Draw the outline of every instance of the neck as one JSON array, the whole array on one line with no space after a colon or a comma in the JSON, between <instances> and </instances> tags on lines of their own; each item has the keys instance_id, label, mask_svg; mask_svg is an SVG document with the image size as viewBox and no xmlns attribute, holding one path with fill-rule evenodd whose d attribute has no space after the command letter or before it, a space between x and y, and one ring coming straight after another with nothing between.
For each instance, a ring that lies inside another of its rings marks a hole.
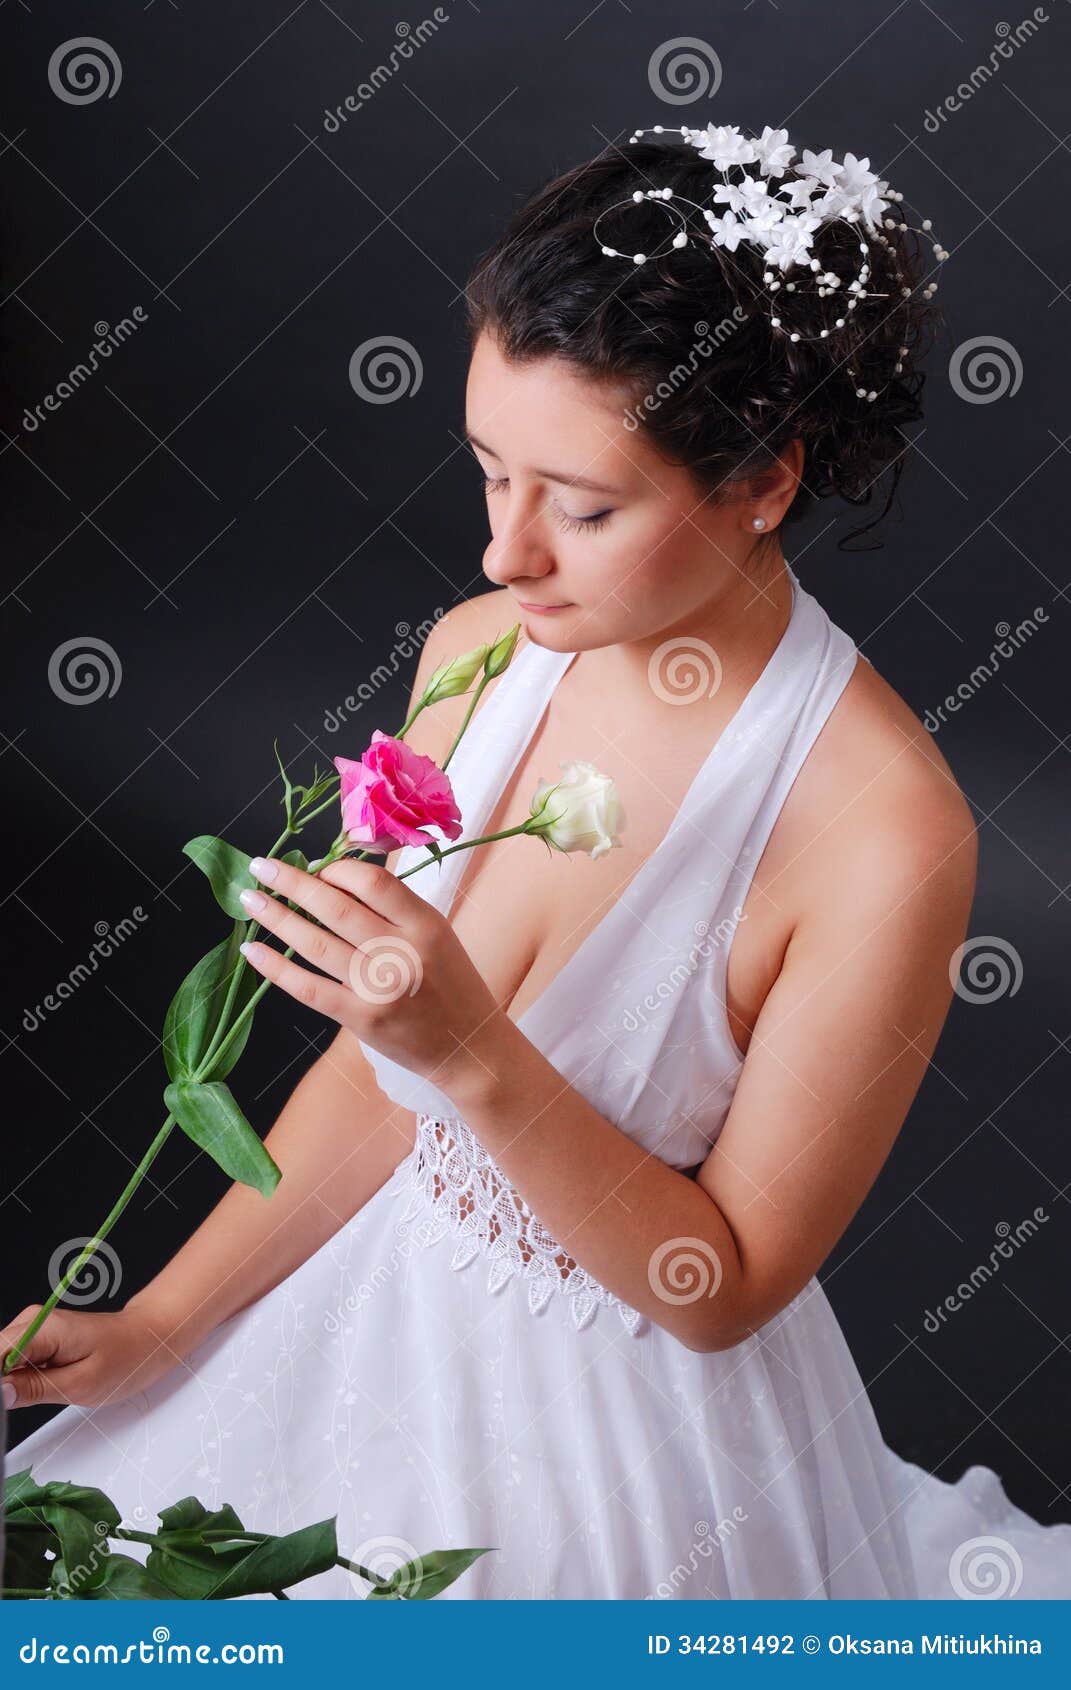
<instances>
[{"instance_id":1,"label":"neck","mask_svg":"<svg viewBox=\"0 0 1071 1690\"><path fill-rule=\"evenodd\" d=\"M786 630L792 609L792 582L783 554L756 575L734 571L716 596L653 634L581 654L576 662L585 664L609 697L620 697L637 688L654 689L672 708L674 699L746 688L756 679Z\"/></svg>"}]
</instances>

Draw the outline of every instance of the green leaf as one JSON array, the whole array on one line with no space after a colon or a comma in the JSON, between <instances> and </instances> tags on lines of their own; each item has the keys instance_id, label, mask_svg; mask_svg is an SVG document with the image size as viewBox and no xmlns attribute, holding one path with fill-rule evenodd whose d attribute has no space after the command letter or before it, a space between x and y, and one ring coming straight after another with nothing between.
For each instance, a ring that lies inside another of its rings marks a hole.
<instances>
[{"instance_id":1,"label":"green leaf","mask_svg":"<svg viewBox=\"0 0 1071 1690\"><path fill-rule=\"evenodd\" d=\"M368 1599L399 1598L424 1600L433 1598L450 1585L468 1569L478 1557L491 1551L486 1548L432 1551L396 1570L389 1580L385 1589L378 1587L369 1592Z\"/></svg>"},{"instance_id":2,"label":"green leaf","mask_svg":"<svg viewBox=\"0 0 1071 1690\"><path fill-rule=\"evenodd\" d=\"M223 1599L262 1594L300 1582L335 1565L338 1554L334 1517L281 1537L271 1537L259 1542L199 1543L193 1531L159 1534L169 1538L167 1544L154 1546L146 1563L151 1576L165 1584L174 1594L187 1599ZM214 1529L210 1523L215 1517L206 1515L200 1530ZM224 1520L224 1529L242 1529L240 1522L234 1527ZM224 1512L237 1520L229 1506ZM185 1499L199 1509L195 1499Z\"/></svg>"},{"instance_id":3,"label":"green leaf","mask_svg":"<svg viewBox=\"0 0 1071 1690\"><path fill-rule=\"evenodd\" d=\"M99 1489L57 1480L39 1486L22 1473L14 1476L13 1500L9 1501L5 1486L5 1520L10 1541L18 1542L23 1527L31 1531L24 1548L32 1560L46 1549L58 1546L64 1565L72 1569L69 1578L73 1594L100 1583L105 1578L110 1554L109 1533L120 1524L120 1516L114 1504ZM11 1566L5 1566L5 1578L13 1584ZM42 1530L50 1534L48 1542L41 1542ZM48 1564L54 1581L55 1563ZM27 1577L26 1588L35 1581ZM23 1559L16 1548L16 1561Z\"/></svg>"},{"instance_id":4,"label":"green leaf","mask_svg":"<svg viewBox=\"0 0 1071 1690\"><path fill-rule=\"evenodd\" d=\"M195 1497L191 1495L159 1511L160 1530L168 1532L230 1530L241 1532L245 1529L238 1515L229 1503L211 1512Z\"/></svg>"},{"instance_id":5,"label":"green leaf","mask_svg":"<svg viewBox=\"0 0 1071 1690\"><path fill-rule=\"evenodd\" d=\"M251 857L221 839L203 834L188 842L182 849L208 878L217 901L222 909L233 918L247 920L246 912L237 897L240 891L255 888L258 884L247 868Z\"/></svg>"},{"instance_id":6,"label":"green leaf","mask_svg":"<svg viewBox=\"0 0 1071 1690\"><path fill-rule=\"evenodd\" d=\"M202 1082L179 1080L167 1085L163 1100L186 1134L233 1179L253 1187L265 1197L270 1197L281 1177L281 1172L255 1131L242 1113L228 1086L220 1081Z\"/></svg>"},{"instance_id":7,"label":"green leaf","mask_svg":"<svg viewBox=\"0 0 1071 1690\"><path fill-rule=\"evenodd\" d=\"M112 1552L107 1558L105 1575L101 1581L79 1593L86 1599L113 1600L175 1599L175 1592L154 1578L142 1563L130 1556Z\"/></svg>"},{"instance_id":8,"label":"green leaf","mask_svg":"<svg viewBox=\"0 0 1071 1690\"><path fill-rule=\"evenodd\" d=\"M308 872L308 859L300 848L294 848L282 855L278 860L296 867L304 872Z\"/></svg>"},{"instance_id":9,"label":"green leaf","mask_svg":"<svg viewBox=\"0 0 1071 1690\"><path fill-rule=\"evenodd\" d=\"M284 786L284 794L280 802L285 810L288 826L292 823L293 817L292 799L294 790L278 751L278 739L272 743Z\"/></svg>"},{"instance_id":10,"label":"green leaf","mask_svg":"<svg viewBox=\"0 0 1071 1690\"><path fill-rule=\"evenodd\" d=\"M22 1493L28 1490L37 1488L31 1476L32 1468L28 1467L17 1472L6 1475L4 1483L3 1502L5 1510L17 1503Z\"/></svg>"},{"instance_id":11,"label":"green leaf","mask_svg":"<svg viewBox=\"0 0 1071 1690\"><path fill-rule=\"evenodd\" d=\"M13 1526L8 1520L5 1536L5 1552L3 1566L3 1581L6 1586L25 1589L42 1589L48 1586L54 1562L49 1556L55 1557L59 1552L59 1540L49 1526L20 1522Z\"/></svg>"},{"instance_id":12,"label":"green leaf","mask_svg":"<svg viewBox=\"0 0 1071 1690\"><path fill-rule=\"evenodd\" d=\"M165 1019L162 1040L165 1063L171 1081L190 1078L196 1071L213 1038L223 1010L233 972L240 968L242 972L229 1019L231 1025L259 987L262 981L238 950L247 930L246 922L235 922L229 937L211 950L191 969L170 1003ZM204 1078L208 1080L221 1080L231 1071L245 1047L253 1019L252 1013Z\"/></svg>"}]
</instances>

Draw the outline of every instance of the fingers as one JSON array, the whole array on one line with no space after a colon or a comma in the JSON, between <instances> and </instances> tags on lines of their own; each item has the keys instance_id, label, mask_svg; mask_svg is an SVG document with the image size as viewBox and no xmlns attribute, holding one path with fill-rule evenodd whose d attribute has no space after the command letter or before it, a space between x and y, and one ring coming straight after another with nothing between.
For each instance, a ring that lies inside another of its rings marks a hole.
<instances>
[{"instance_id":1,"label":"fingers","mask_svg":"<svg viewBox=\"0 0 1071 1690\"><path fill-rule=\"evenodd\" d=\"M78 1364L71 1365L70 1346L65 1344L61 1316L57 1313L50 1316L21 1352L16 1367L2 1375L5 1403L8 1409L52 1403L68 1405L77 1399ZM42 1305L37 1305L18 1317L0 1332L0 1360L12 1349Z\"/></svg>"},{"instance_id":2,"label":"fingers","mask_svg":"<svg viewBox=\"0 0 1071 1690\"><path fill-rule=\"evenodd\" d=\"M348 918L350 910L357 908L346 894L328 890L327 897L339 904L339 909L333 912L334 920L326 924L334 930L329 931L323 926L317 926L287 906L285 902L255 891L243 890L238 896L249 916L278 937L300 956L338 980L346 979L356 939L349 941L338 936L337 929L340 917ZM343 911L340 903L344 899L349 908Z\"/></svg>"},{"instance_id":3,"label":"fingers","mask_svg":"<svg viewBox=\"0 0 1071 1690\"><path fill-rule=\"evenodd\" d=\"M25 1306L17 1316L0 1329L0 1365L7 1355L43 1306L39 1303ZM49 1324L46 1320L41 1331L36 1336L36 1340L44 1337Z\"/></svg>"},{"instance_id":4,"label":"fingers","mask_svg":"<svg viewBox=\"0 0 1071 1690\"><path fill-rule=\"evenodd\" d=\"M382 931L382 922L401 926L427 913L428 903L382 865L345 858L329 865L314 876L276 859L253 858L249 870L275 892L296 902L353 944ZM369 921L369 915L381 919Z\"/></svg>"},{"instance_id":5,"label":"fingers","mask_svg":"<svg viewBox=\"0 0 1071 1690\"><path fill-rule=\"evenodd\" d=\"M335 980L312 974L266 944L246 941L239 947L253 968L297 1001L345 1025L351 1020L354 1003L353 993Z\"/></svg>"},{"instance_id":6,"label":"fingers","mask_svg":"<svg viewBox=\"0 0 1071 1690\"><path fill-rule=\"evenodd\" d=\"M343 858L314 876L276 859L252 858L249 870L280 896L266 899L263 908L255 908L246 892L240 895L251 916L299 955L334 978L325 979L307 972L267 945L247 941L239 948L256 970L295 999L342 1024L352 1026L354 1017L353 969L369 947L376 947L396 934L401 945L414 953L416 948L397 933L403 922L410 935L430 919L427 901L403 885L384 866ZM284 899L293 899L325 926L319 928L288 907Z\"/></svg>"},{"instance_id":7,"label":"fingers","mask_svg":"<svg viewBox=\"0 0 1071 1690\"><path fill-rule=\"evenodd\" d=\"M317 879L340 887L385 921L397 926L405 926L427 917L430 905L423 897L383 865L344 857L322 870Z\"/></svg>"}]
</instances>

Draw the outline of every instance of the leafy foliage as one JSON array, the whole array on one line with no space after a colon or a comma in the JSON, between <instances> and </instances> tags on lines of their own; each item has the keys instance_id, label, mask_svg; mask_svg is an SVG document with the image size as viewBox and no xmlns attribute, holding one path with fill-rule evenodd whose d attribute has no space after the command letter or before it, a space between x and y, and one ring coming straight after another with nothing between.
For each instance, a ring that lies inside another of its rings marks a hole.
<instances>
[{"instance_id":1,"label":"leafy foliage","mask_svg":"<svg viewBox=\"0 0 1071 1690\"><path fill-rule=\"evenodd\" d=\"M335 1565L352 1566L338 1551L335 1516L281 1536L247 1531L231 1504L211 1511L192 1495L160 1511L158 1530L149 1534L124 1528L115 1505L101 1490L64 1481L35 1484L30 1467L7 1477L4 1494L6 1550L2 1571L5 1590L31 1591L44 1600L225 1599L276 1594ZM374 1586L368 1596L381 1599L431 1599L455 1581L486 1549L434 1551L414 1560ZM149 1542L151 1548L145 1564L112 1549L109 1540Z\"/></svg>"}]
</instances>

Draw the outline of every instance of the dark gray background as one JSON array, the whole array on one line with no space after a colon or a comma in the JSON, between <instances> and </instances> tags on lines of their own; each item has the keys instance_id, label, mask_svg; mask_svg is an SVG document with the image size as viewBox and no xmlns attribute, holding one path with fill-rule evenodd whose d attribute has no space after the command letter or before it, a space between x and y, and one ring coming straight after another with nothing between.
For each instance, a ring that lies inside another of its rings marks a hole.
<instances>
[{"instance_id":1,"label":"dark gray background","mask_svg":"<svg viewBox=\"0 0 1071 1690\"><path fill-rule=\"evenodd\" d=\"M1070 61L1068 5L1052 0L1039 32L932 133L925 122L1020 15L959 3L658 5L652 0L453 4L443 27L334 134L322 118L388 57L399 19L392 10L340 1L67 6L33 0L0 10L2 311L6 841L1 1318L46 1295L52 1249L99 1224L164 1116L158 1030L177 980L222 933L218 911L180 846L203 831L264 850L279 831L272 737L288 759L358 755L373 727L399 723L414 665L406 662L347 737L326 731L326 714L391 655L399 631L481 589L485 518L476 469L458 444L467 356L459 294L472 262L531 188L643 124L786 125L795 144L864 154L933 224L952 257L940 274L949 330L931 357L925 424L882 550L847 557L834 546L854 513L829 506L789 544L800 578L921 716L991 652L995 630L1044 608L1050 620L940 730L940 742L980 821L980 886L970 928L1022 959L1021 985L955 1001L936 1058L885 1171L822 1276L892 1446L950 1479L976 1461L996 1468L1013 1499L1044 1520L1071 1519L1067 1441L1068 811L1066 409L1068 149L1061 136ZM122 1264L121 1301L165 1261L225 1188L223 1176L176 1133L111 1238ZM334 1027L270 993L233 1085L262 1131ZM77 30L106 39L123 65L115 95L75 106L49 92L49 56ZM718 95L677 106L654 97L647 64L662 42L687 35L709 42L723 68ZM347 375L354 348L375 336L402 337L422 361L420 389L387 405L362 403ZM62 702L49 682L49 658L66 640L104 640L122 662L115 695L86 706ZM96 322L113 324L140 305L148 320L93 378L32 434L22 419L89 350ZM1021 385L990 403L968 403L950 384L949 359L973 337L1009 342ZM1053 1218L934 1336L922 1320L1038 1204ZM29 1032L23 1017L139 905L148 919L69 1001ZM51 1410L17 1414L17 1438Z\"/></svg>"}]
</instances>

